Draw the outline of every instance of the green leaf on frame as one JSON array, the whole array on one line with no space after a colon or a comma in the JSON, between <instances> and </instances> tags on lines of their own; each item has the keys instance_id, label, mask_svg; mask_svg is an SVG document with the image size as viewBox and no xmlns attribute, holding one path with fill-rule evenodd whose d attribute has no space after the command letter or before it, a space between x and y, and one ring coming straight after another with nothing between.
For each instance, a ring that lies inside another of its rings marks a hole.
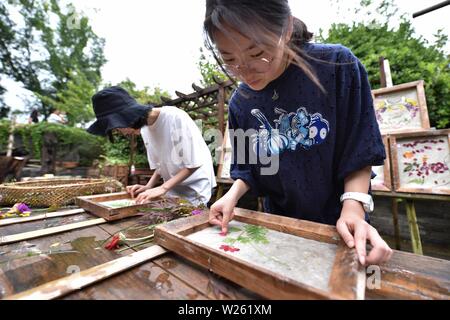
<instances>
[{"instance_id":1,"label":"green leaf on frame","mask_svg":"<svg viewBox=\"0 0 450 320\"><path fill-rule=\"evenodd\" d=\"M413 164L410 164L406 165L403 171L404 172L408 172L412 170L413 168Z\"/></svg>"},{"instance_id":2,"label":"green leaf on frame","mask_svg":"<svg viewBox=\"0 0 450 320\"><path fill-rule=\"evenodd\" d=\"M424 179L414 179L409 181L407 182L409 183L424 184Z\"/></svg>"}]
</instances>

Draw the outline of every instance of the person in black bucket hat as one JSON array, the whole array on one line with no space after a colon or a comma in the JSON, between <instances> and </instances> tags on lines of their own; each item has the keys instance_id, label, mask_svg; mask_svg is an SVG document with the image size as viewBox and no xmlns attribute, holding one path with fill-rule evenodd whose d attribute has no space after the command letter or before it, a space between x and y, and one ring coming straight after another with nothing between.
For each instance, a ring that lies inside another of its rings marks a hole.
<instances>
[{"instance_id":1,"label":"person in black bucket hat","mask_svg":"<svg viewBox=\"0 0 450 320\"><path fill-rule=\"evenodd\" d=\"M139 125L138 121L144 117L146 118L149 112L152 110L153 106L149 105L141 105L124 89L118 86L107 88L96 93L92 98L93 106L97 121L90 126L87 130L90 134L105 136L107 135L111 137L112 130L120 128L134 128Z\"/></svg>"},{"instance_id":2,"label":"person in black bucket hat","mask_svg":"<svg viewBox=\"0 0 450 320\"><path fill-rule=\"evenodd\" d=\"M97 119L87 130L90 134L109 136L112 142L112 133L116 131L125 134L140 134L145 144L149 164L151 169L155 171L147 185L139 185L127 186L127 191L133 198L137 194L136 203L140 204L165 195L183 198L196 205L207 204L210 199L212 191L216 184L211 154L198 127L185 111L175 107L163 107L159 108L148 105L139 104L125 89L117 86L101 90L92 97L93 108ZM162 176L164 183L160 186L156 186Z\"/></svg>"}]
</instances>

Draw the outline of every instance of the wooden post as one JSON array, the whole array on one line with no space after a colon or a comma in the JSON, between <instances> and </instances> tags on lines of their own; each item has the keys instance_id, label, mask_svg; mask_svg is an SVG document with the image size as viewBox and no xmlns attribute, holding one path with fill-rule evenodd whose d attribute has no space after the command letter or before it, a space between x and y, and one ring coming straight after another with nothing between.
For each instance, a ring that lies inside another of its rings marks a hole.
<instances>
[{"instance_id":1,"label":"wooden post","mask_svg":"<svg viewBox=\"0 0 450 320\"><path fill-rule=\"evenodd\" d=\"M222 183L218 183L217 191L216 196L216 201L218 201L223 195L224 189L224 185Z\"/></svg>"},{"instance_id":2,"label":"wooden post","mask_svg":"<svg viewBox=\"0 0 450 320\"><path fill-rule=\"evenodd\" d=\"M379 59L380 75L380 86L381 88L385 88L386 86L386 76L384 66L384 57L380 57Z\"/></svg>"},{"instance_id":3,"label":"wooden post","mask_svg":"<svg viewBox=\"0 0 450 320\"><path fill-rule=\"evenodd\" d=\"M42 165L41 170L41 174L50 173L55 173L56 159L57 154L58 138L54 132L45 132L42 139L43 139L41 155L41 163Z\"/></svg>"},{"instance_id":4,"label":"wooden post","mask_svg":"<svg viewBox=\"0 0 450 320\"><path fill-rule=\"evenodd\" d=\"M130 151L129 166L131 167L134 163L135 154L137 145L136 136L137 135L133 134L131 135L130 144Z\"/></svg>"},{"instance_id":5,"label":"wooden post","mask_svg":"<svg viewBox=\"0 0 450 320\"><path fill-rule=\"evenodd\" d=\"M395 244L396 250L401 250L400 232L398 220L398 211L399 203L402 202L402 199L394 198L393 197L391 201L392 203L392 210L393 222L394 230Z\"/></svg>"},{"instance_id":6,"label":"wooden post","mask_svg":"<svg viewBox=\"0 0 450 320\"><path fill-rule=\"evenodd\" d=\"M137 142L136 135L134 134L131 135L130 144L130 150L129 169L127 179L127 185L134 183L131 181L135 174L135 155L137 147Z\"/></svg>"},{"instance_id":7,"label":"wooden post","mask_svg":"<svg viewBox=\"0 0 450 320\"><path fill-rule=\"evenodd\" d=\"M219 128L223 137L224 133L225 135L225 116L224 118L225 110L225 89L221 84L218 90L218 114Z\"/></svg>"},{"instance_id":8,"label":"wooden post","mask_svg":"<svg viewBox=\"0 0 450 320\"><path fill-rule=\"evenodd\" d=\"M10 132L8 140L7 150L6 155L8 157L12 157L13 150L14 144L14 130L16 121L16 117L14 115L11 120Z\"/></svg>"},{"instance_id":9,"label":"wooden post","mask_svg":"<svg viewBox=\"0 0 450 320\"><path fill-rule=\"evenodd\" d=\"M391 72L389 61L383 57L380 57L379 61L380 69L380 84L381 88L390 87L394 86L393 85L392 77Z\"/></svg>"},{"instance_id":10,"label":"wooden post","mask_svg":"<svg viewBox=\"0 0 450 320\"><path fill-rule=\"evenodd\" d=\"M389 60L388 59L384 59L384 71L386 79L386 87L393 87L393 82L392 77Z\"/></svg>"},{"instance_id":11,"label":"wooden post","mask_svg":"<svg viewBox=\"0 0 450 320\"><path fill-rule=\"evenodd\" d=\"M419 229L417 221L416 212L414 204L414 200L405 200L406 210L409 226L411 237L413 253L423 255L423 253L420 235Z\"/></svg>"}]
</instances>

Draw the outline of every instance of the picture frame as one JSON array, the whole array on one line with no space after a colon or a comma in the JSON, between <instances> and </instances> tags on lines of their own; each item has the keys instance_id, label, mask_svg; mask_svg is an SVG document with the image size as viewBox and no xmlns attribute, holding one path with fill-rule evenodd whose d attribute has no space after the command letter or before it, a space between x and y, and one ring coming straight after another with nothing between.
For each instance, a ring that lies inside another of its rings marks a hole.
<instances>
[{"instance_id":1,"label":"picture frame","mask_svg":"<svg viewBox=\"0 0 450 320\"><path fill-rule=\"evenodd\" d=\"M371 180L371 191L379 191L390 192L393 190L390 161L390 156L389 139L387 135L383 135L382 138L384 146L385 146L386 158L383 166L372 167L372 171L376 174L375 178Z\"/></svg>"},{"instance_id":2,"label":"picture frame","mask_svg":"<svg viewBox=\"0 0 450 320\"><path fill-rule=\"evenodd\" d=\"M430 129L430 125L423 80L412 82L375 90L372 90L372 95L374 102L374 107L377 121L382 134L416 132L425 131Z\"/></svg>"},{"instance_id":3,"label":"picture frame","mask_svg":"<svg viewBox=\"0 0 450 320\"><path fill-rule=\"evenodd\" d=\"M365 276L364 267L359 264L355 249L348 248L337 232L335 227L297 219L236 208L234 219L229 226L229 234L225 237L219 233L220 227L209 225L208 212L201 215L175 220L155 228L155 242L159 245L182 256L191 261L268 299L364 299L365 289ZM258 264L258 259L254 259L247 249L253 243L239 243L241 250L229 245L228 237L232 239L236 233L240 234L235 240L242 236L240 229L234 233L232 223L241 224L255 228L266 228L268 233L273 234L270 239L289 237L293 240L278 242L268 242L266 248L262 244L253 251L253 257L263 250L263 258L267 260L267 264ZM283 260L278 264L304 261L303 265L293 267L286 273L280 272L273 266L276 262L269 265L270 254L274 251L278 252ZM303 282L292 278L293 275L301 275L308 278L311 274L304 268L313 266L312 277ZM308 242L307 246L296 249L296 241L304 241ZM323 254L331 245L334 254L329 255ZM310 280L321 282L324 287L316 287ZM325 265L329 267L328 271L317 271ZM324 263L313 263L318 259ZM291 255L291 249L298 254ZM223 241L224 245L218 246Z\"/></svg>"},{"instance_id":4,"label":"picture frame","mask_svg":"<svg viewBox=\"0 0 450 320\"><path fill-rule=\"evenodd\" d=\"M396 192L450 195L450 129L435 130L419 133L409 133L390 135L390 146L392 158L392 162L394 186Z\"/></svg>"},{"instance_id":5,"label":"picture frame","mask_svg":"<svg viewBox=\"0 0 450 320\"><path fill-rule=\"evenodd\" d=\"M103 218L108 221L112 221L135 215L141 211L139 210L145 208L150 204L132 204L133 199L131 197L127 192L120 192L118 193L103 194L88 196L77 197L75 201L76 205L96 216ZM123 202L123 206L118 203L118 207L113 205L114 202ZM106 204L111 203L111 206Z\"/></svg>"}]
</instances>

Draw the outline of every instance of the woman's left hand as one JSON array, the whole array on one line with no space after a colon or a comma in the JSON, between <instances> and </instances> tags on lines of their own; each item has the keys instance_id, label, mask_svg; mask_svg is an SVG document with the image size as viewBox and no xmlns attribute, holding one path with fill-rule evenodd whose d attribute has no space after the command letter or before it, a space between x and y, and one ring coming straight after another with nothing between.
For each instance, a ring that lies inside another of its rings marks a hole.
<instances>
[{"instance_id":1,"label":"woman's left hand","mask_svg":"<svg viewBox=\"0 0 450 320\"><path fill-rule=\"evenodd\" d=\"M155 188L153 188L139 194L135 200L136 204L142 204L147 203L154 199L164 196L166 194L167 190L161 186Z\"/></svg>"},{"instance_id":2,"label":"woman's left hand","mask_svg":"<svg viewBox=\"0 0 450 320\"><path fill-rule=\"evenodd\" d=\"M367 223L364 218L364 212L360 203L346 200L344 203L340 218L336 223L337 230L349 248L355 247L360 263L364 266L374 264L378 265L387 261L391 258L393 251L381 237L378 233L376 229ZM366 253L366 242L368 239L373 247L368 256Z\"/></svg>"}]
</instances>

